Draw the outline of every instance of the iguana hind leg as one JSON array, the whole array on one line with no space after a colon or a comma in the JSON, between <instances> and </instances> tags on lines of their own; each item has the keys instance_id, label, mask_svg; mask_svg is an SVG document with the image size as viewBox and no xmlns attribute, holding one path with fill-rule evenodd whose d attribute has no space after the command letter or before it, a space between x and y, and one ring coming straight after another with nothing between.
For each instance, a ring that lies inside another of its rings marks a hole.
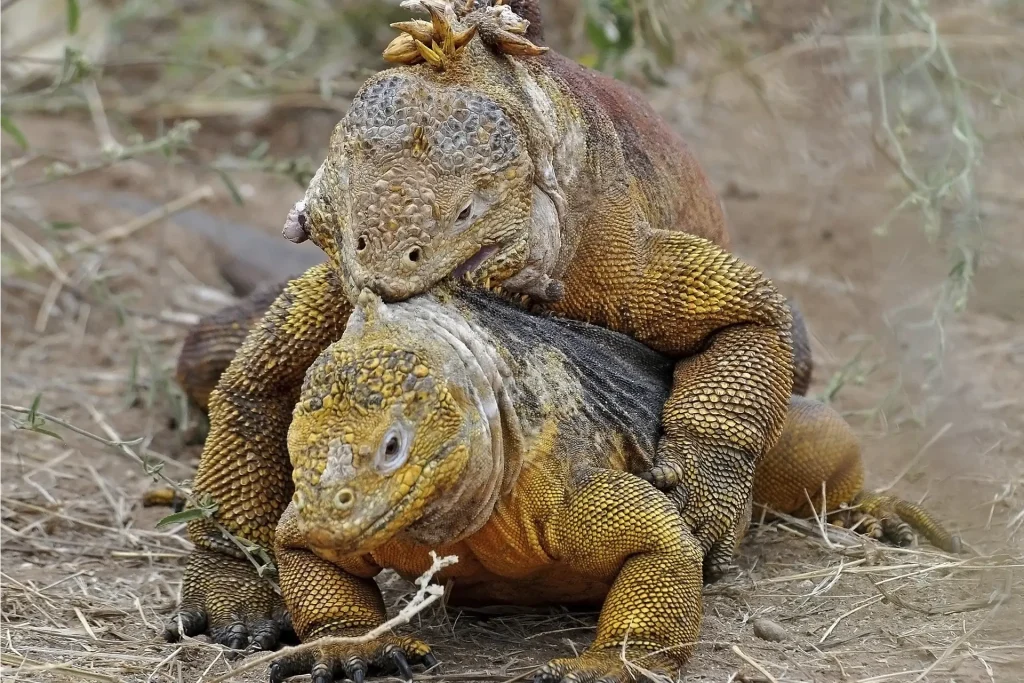
<instances>
[{"instance_id":1,"label":"iguana hind leg","mask_svg":"<svg viewBox=\"0 0 1024 683\"><path fill-rule=\"evenodd\" d=\"M202 318L188 330L178 357L176 369L176 380L190 398L204 411L208 409L209 397L223 373L228 367L245 340L249 332L260 320L288 285L287 281L265 284L237 302Z\"/></svg>"},{"instance_id":2,"label":"iguana hind leg","mask_svg":"<svg viewBox=\"0 0 1024 683\"><path fill-rule=\"evenodd\" d=\"M772 510L799 517L810 517L828 510L830 521L845 526L855 526L866 535L900 545L912 543L916 531L939 549L955 553L960 551L960 540L945 529L922 507L895 497L864 491L864 470L859 441L851 428L835 410L817 401L793 395L782 436L756 468L753 487L754 519L760 518L762 509ZM823 482L825 498L822 502Z\"/></svg>"}]
</instances>

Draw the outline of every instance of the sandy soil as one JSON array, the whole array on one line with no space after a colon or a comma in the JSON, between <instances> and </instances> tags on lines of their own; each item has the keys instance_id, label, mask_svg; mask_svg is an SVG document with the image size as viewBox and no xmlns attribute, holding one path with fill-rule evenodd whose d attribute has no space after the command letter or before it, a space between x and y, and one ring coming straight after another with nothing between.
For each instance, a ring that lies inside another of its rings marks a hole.
<instances>
[{"instance_id":1,"label":"sandy soil","mask_svg":"<svg viewBox=\"0 0 1024 683\"><path fill-rule=\"evenodd\" d=\"M693 46L663 87L646 90L652 102L687 137L725 198L736 251L764 269L801 305L812 329L817 365L814 393L838 387L834 401L862 435L871 484L925 504L964 537L972 552L953 558L924 547L897 549L850 538L831 548L812 525L776 524L755 527L744 544L738 573L707 589L704 638L684 673L686 680L869 681L1014 681L1024 677L1024 581L1024 236L1019 215L1024 199L1017 181L1024 172L1020 99L978 97L971 104L987 146L977 178L984 239L978 274L965 311L936 326L927 324L948 272L947 237L930 244L912 207L881 233L873 230L907 194L892 163L873 146L878 104L858 53L822 46L793 50L798 32L837 18L809 8L802 13L766 13L769 29L743 37L776 52L746 69L727 71L707 46ZM2 438L2 672L12 680L208 681L233 666L220 649L200 640L168 645L159 636L176 600L188 545L181 526L155 528L166 511L140 507L140 496L153 481L130 454L139 454L175 480L190 477L199 455L194 414L189 414L169 374L186 324L231 299L202 226L242 224L276 237L288 208L301 192L297 184L254 172L234 175L245 201L240 207L203 164L132 160L67 180L30 186L45 159L18 168L19 186L3 192L3 404L37 408L120 446L107 446L48 423L64 440L15 428L26 417L5 409ZM596 622L594 614L481 612L431 608L412 624L435 648L444 666L421 680L513 680L547 659L586 647ZM957 51L962 76L1008 92L1024 93L1024 50L1002 43ZM290 110L260 121L279 153L306 153L319 160L337 113ZM88 118L35 115L18 121L27 138L59 157L94 154L99 142ZM138 221L147 208L198 195L206 186L211 194L174 218ZM1004 35L1008 27L952 16L958 35ZM751 625L758 617L777 621L789 635L782 643L760 639ZM211 153L235 145L221 122L198 138ZM392 605L409 598L409 586L388 582ZM925 127L944 130L928 111L913 111ZM4 164L21 153L4 137ZM137 222L127 237L103 233ZM47 221L67 221L75 226L41 227ZM266 680L259 670L237 680ZM762 86L760 93L750 87L751 72Z\"/></svg>"}]
</instances>

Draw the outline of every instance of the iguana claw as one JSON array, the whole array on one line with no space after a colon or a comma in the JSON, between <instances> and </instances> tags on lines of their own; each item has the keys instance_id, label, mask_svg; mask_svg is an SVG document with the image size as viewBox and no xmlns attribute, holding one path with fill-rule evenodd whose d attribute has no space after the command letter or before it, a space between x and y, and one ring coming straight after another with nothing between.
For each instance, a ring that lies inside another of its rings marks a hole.
<instances>
[{"instance_id":1,"label":"iguana claw","mask_svg":"<svg viewBox=\"0 0 1024 683\"><path fill-rule=\"evenodd\" d=\"M255 568L249 562L197 547L191 556L184 576L182 601L178 610L165 627L165 639L173 642L185 637L191 637L205 633L215 642L236 650L265 650L273 648L277 643L282 631L292 628L280 597L269 582L257 575Z\"/></svg>"},{"instance_id":2,"label":"iguana claw","mask_svg":"<svg viewBox=\"0 0 1024 683\"><path fill-rule=\"evenodd\" d=\"M627 648L624 659L621 647L605 651L587 651L574 658L562 658L553 660L541 668L534 676L533 683L632 683L639 680L645 680L637 672L637 668L664 674L674 673L675 668L666 656L652 657L650 653L637 648ZM633 662L637 664L636 668L629 667L628 662Z\"/></svg>"}]
</instances>

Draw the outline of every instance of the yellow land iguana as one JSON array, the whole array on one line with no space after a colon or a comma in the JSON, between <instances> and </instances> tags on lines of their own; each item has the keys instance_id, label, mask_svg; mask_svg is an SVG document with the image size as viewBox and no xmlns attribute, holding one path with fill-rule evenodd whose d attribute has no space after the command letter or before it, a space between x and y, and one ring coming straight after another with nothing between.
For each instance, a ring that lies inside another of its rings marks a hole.
<instances>
[{"instance_id":1,"label":"yellow land iguana","mask_svg":"<svg viewBox=\"0 0 1024 683\"><path fill-rule=\"evenodd\" d=\"M522 0L492 7L488 0L452 5L433 0L408 0L405 5L429 11L431 20L396 24L402 33L384 54L402 65L369 78L336 129L323 165L286 223L284 235L298 242L309 237L329 258L290 283L253 330L209 397L210 431L193 486L216 503L216 521L237 537L271 552L276 525L292 492L286 449L286 433L304 372L326 347L341 337L356 293L367 286L391 301L408 297L453 274L526 296L537 308L622 332L679 361L663 412L663 432L647 478L681 502L683 519L704 550L705 574L712 577L728 565L746 515L756 464L780 437L793 384L791 316L783 298L767 279L729 256L721 203L682 140L633 90L541 47L536 2ZM281 602L212 520L190 521L188 533L195 547L184 574L182 606L167 634L209 632L216 642L270 647L282 624Z\"/></svg>"},{"instance_id":2,"label":"yellow land iguana","mask_svg":"<svg viewBox=\"0 0 1024 683\"><path fill-rule=\"evenodd\" d=\"M687 660L698 638L702 616L702 548L668 497L634 474L652 466L660 433L660 407L671 389L674 361L621 334L584 323L530 314L490 292L441 285L430 294L387 305L368 291L362 295L343 336L315 361L306 376L288 436L295 493L276 531L275 550L283 595L300 639L360 635L387 620L375 574L387 567L412 580L431 566L430 550L460 558L436 579L451 582L448 604L603 604L594 642L582 655L550 661L533 679L542 683L590 681L613 683L636 680L622 656L647 671L670 675ZM828 407L797 396L791 402L786 435L758 466L755 502L799 514L827 481L828 509L847 502L872 521L867 530L901 543L912 535L907 521L942 548L956 541L919 506L862 491L863 472L856 439L841 418ZM326 646L276 660L269 671L272 683L303 673L322 683L393 671L411 679L410 663L436 663L428 645L410 636L389 634L366 644Z\"/></svg>"}]
</instances>

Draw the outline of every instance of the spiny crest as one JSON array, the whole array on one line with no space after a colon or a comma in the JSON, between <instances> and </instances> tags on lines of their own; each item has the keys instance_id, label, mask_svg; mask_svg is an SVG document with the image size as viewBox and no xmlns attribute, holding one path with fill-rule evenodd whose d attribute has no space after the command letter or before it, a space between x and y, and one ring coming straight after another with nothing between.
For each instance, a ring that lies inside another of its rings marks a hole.
<instances>
[{"instance_id":1,"label":"spiny crest","mask_svg":"<svg viewBox=\"0 0 1024 683\"><path fill-rule=\"evenodd\" d=\"M458 4L445 0L406 0L400 4L403 8L425 12L430 15L431 21L414 20L390 24L402 33L389 44L382 55L387 61L409 65L425 62L442 71L453 62L476 34L490 48L498 53L521 56L535 56L545 53L550 48L537 46L524 36L530 22L514 13L504 0L466 0Z\"/></svg>"},{"instance_id":2,"label":"spiny crest","mask_svg":"<svg viewBox=\"0 0 1024 683\"><path fill-rule=\"evenodd\" d=\"M382 298L370 289L364 288L359 293L353 313L347 324L343 339L350 344L362 339L368 329L372 329L383 322L387 316L388 310Z\"/></svg>"}]
</instances>

